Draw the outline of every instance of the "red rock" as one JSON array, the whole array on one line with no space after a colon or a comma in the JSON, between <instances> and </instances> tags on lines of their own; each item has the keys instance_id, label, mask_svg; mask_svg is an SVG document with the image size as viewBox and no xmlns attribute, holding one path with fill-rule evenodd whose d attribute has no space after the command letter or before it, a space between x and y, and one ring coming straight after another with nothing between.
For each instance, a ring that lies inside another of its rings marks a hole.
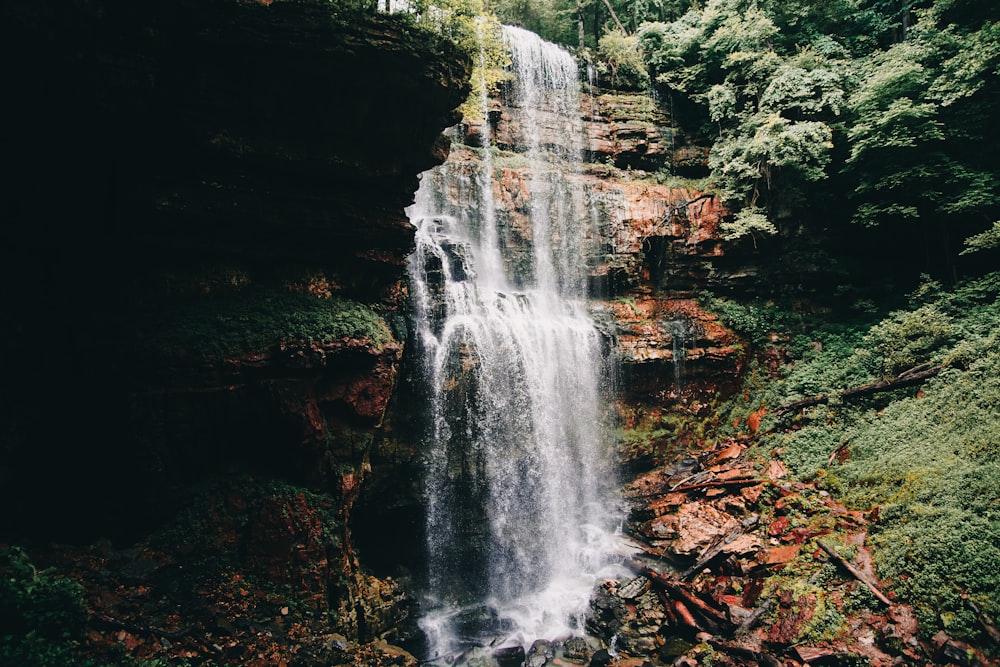
<instances>
[{"instance_id":1,"label":"red rock","mask_svg":"<svg viewBox=\"0 0 1000 667\"><path fill-rule=\"evenodd\" d=\"M776 620L767 631L767 641L773 644L782 645L789 645L796 642L807 624L815 614L816 597L811 594L793 599L792 592L784 591L780 597L780 604Z\"/></svg>"},{"instance_id":2,"label":"red rock","mask_svg":"<svg viewBox=\"0 0 1000 667\"><path fill-rule=\"evenodd\" d=\"M787 516L781 516L771 522L768 528L768 534L773 537L779 536L787 530L789 521Z\"/></svg>"},{"instance_id":3,"label":"red rock","mask_svg":"<svg viewBox=\"0 0 1000 667\"><path fill-rule=\"evenodd\" d=\"M781 546L775 547L765 550L763 563L766 565L774 565L785 564L795 559L799 552L800 546L795 544Z\"/></svg>"}]
</instances>

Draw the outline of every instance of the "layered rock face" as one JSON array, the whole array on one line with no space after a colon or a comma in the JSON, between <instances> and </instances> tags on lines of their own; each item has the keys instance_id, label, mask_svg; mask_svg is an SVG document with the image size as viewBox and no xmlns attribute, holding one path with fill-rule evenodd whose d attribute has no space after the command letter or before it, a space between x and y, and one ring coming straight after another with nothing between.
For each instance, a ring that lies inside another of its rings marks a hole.
<instances>
[{"instance_id":1,"label":"layered rock face","mask_svg":"<svg viewBox=\"0 0 1000 667\"><path fill-rule=\"evenodd\" d=\"M707 417L710 405L735 392L745 360L745 346L694 298L697 290L712 288L731 292L748 290L753 277L746 250L723 241L718 228L727 213L716 198L694 189L677 175L700 176L707 174L707 155L704 149L690 143L673 127L661 104L645 95L596 90L582 95L585 165L567 177L568 186L580 193L581 209L571 214L591 218L588 264L593 294L602 295L594 305L596 318L604 323L622 366L620 411L624 428L636 434L658 433L658 441L624 446L624 459L640 467L651 464L646 455L670 439L680 447L696 438L685 422ZM522 131L499 101L494 101L489 115L495 154L492 162L500 177L494 181L494 196L503 224L501 243L511 252L512 273L531 271L529 260L518 252L530 246L531 173L513 148L523 142ZM449 165L473 183L483 165L481 154L483 128L473 124L463 126L465 148L454 148ZM554 113L549 120L543 112L540 145L556 145L563 131ZM478 206L475 193L455 192L455 201Z\"/></svg>"},{"instance_id":2,"label":"layered rock face","mask_svg":"<svg viewBox=\"0 0 1000 667\"><path fill-rule=\"evenodd\" d=\"M5 307L0 324L4 373L0 442L0 498L5 506L0 543L28 535L63 541L111 537L113 551L136 540L153 550L148 534L185 506L228 507L204 533L229 535L204 549L226 555L225 567L291 588L348 640L371 639L396 626L401 614L394 586L372 581L358 569L349 529L352 505L368 469L368 455L396 380L401 354L402 272L414 235L402 209L412 201L418 173L443 160L448 149L439 132L456 121L454 110L468 92L469 62L450 43L386 16L351 14L327 1L262 4L230 0L130 3L115 0L75 3L52 1L0 9L5 43L23 64L12 71L5 157L12 177L3 186L2 290ZM292 492L260 493L260 480L277 480L318 496L307 502ZM186 561L168 548L150 572ZM194 488L225 497L209 503ZM256 519L235 520L243 507Z\"/></svg>"}]
</instances>

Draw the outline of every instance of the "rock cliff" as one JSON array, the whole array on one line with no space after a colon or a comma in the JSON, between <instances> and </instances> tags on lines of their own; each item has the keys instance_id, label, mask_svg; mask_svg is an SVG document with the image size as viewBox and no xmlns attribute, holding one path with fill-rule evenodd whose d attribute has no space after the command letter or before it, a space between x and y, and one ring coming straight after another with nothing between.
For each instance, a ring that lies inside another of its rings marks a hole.
<instances>
[{"instance_id":1,"label":"rock cliff","mask_svg":"<svg viewBox=\"0 0 1000 667\"><path fill-rule=\"evenodd\" d=\"M597 90L582 93L580 106L584 111L584 165L567 177L568 187L576 190L580 209L572 213L593 219L588 262L593 293L602 295L594 305L600 320L604 320L622 366L622 415L628 431L662 433L661 441L689 442L673 425L665 432L661 420L664 410L673 411L672 422L707 415L707 405L735 392L746 357L745 345L697 302L696 291L707 289L745 293L753 289L752 249L723 240L719 225L728 214L715 197L697 189L693 178L707 174L707 152L687 140L672 124L662 105L644 94ZM505 231L501 239L518 271L531 271L529 260L519 258L518 250L530 244L530 168L513 149L525 143L522 132L500 100L494 100L488 114L494 154L492 163L499 176L494 182L494 195ZM453 149L448 168L465 175L472 183L483 166L481 126L467 122L460 137L465 146ZM558 145L563 128L556 116L543 116L540 145ZM636 465L649 465L643 452L655 448L648 442L640 447L625 446L623 456ZM476 192L456 192L453 206L481 206Z\"/></svg>"},{"instance_id":2,"label":"rock cliff","mask_svg":"<svg viewBox=\"0 0 1000 667\"><path fill-rule=\"evenodd\" d=\"M469 59L448 42L397 18L350 13L333 3L305 0L263 4L238 0L132 3L110 0L82 3L52 0L0 9L4 44L16 58L10 77L3 194L2 294L5 307L0 324L4 374L0 443L0 543L32 539L85 544L70 553L35 553L40 562L62 564L84 581L96 624L88 645L101 651L121 632L142 646L141 655L216 656L279 665L297 644L314 645L317 661L329 660L331 631L346 661L356 640L369 641L393 629L406 613L395 585L368 577L355 559L350 530L351 508L368 468L368 453L396 381L402 349L401 278L414 233L402 210L412 200L418 173L445 159L448 143L440 136L468 91ZM149 606L158 595L175 596L179 569L204 577L193 598L184 593L185 619L173 621ZM275 619L279 624L258 647L261 659L240 653L248 644L217 638L242 636Z\"/></svg>"}]
</instances>

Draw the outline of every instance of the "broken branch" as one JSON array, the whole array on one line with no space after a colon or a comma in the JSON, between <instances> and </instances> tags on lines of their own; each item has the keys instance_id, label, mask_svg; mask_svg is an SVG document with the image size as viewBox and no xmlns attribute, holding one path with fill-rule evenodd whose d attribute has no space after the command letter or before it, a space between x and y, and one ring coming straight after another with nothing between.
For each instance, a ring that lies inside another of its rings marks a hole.
<instances>
[{"instance_id":1,"label":"broken branch","mask_svg":"<svg viewBox=\"0 0 1000 667\"><path fill-rule=\"evenodd\" d=\"M714 487L737 487L748 486L766 483L769 480L764 480L752 478L740 478L728 480L712 480L704 482L675 487L671 490L681 492Z\"/></svg>"},{"instance_id":2,"label":"broken branch","mask_svg":"<svg viewBox=\"0 0 1000 667\"><path fill-rule=\"evenodd\" d=\"M891 600L884 595L867 577L852 565L834 549L821 540L816 540L818 546L831 557L834 561L846 570L856 579L865 585L872 593L876 598L888 606L892 605Z\"/></svg>"}]
</instances>

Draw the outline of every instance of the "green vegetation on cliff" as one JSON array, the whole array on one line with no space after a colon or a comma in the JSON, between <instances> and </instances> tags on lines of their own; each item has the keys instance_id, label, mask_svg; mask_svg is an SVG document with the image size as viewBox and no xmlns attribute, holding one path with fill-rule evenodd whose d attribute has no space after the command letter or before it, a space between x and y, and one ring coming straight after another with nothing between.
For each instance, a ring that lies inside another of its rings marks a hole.
<instances>
[{"instance_id":1,"label":"green vegetation on cliff","mask_svg":"<svg viewBox=\"0 0 1000 667\"><path fill-rule=\"evenodd\" d=\"M733 413L734 418L766 405L761 450L778 451L797 476L814 480L860 509L879 507L879 517L869 536L879 573L901 599L913 605L928 637L942 628L952 635L977 641L985 632L969 602L993 617L1000 615L1000 418L1000 347L996 325L1000 320L1000 274L993 273L946 291L934 282L925 282L911 297L909 306L868 324L819 326L796 335L786 347L793 359L774 381L750 377L751 390ZM921 385L844 397L844 390L939 367L941 371ZM823 396L827 402L782 412L780 408L804 399Z\"/></svg>"},{"instance_id":2,"label":"green vegetation on cliff","mask_svg":"<svg viewBox=\"0 0 1000 667\"><path fill-rule=\"evenodd\" d=\"M217 359L267 351L279 344L292 345L308 345L312 343L328 343L339 340L361 340L379 349L393 339L387 323L370 306L340 297L320 298L312 295L266 289L246 289L233 293L178 300L147 312L141 320L139 338L139 353L170 354L182 353L199 355L207 359Z\"/></svg>"},{"instance_id":3,"label":"green vegetation on cliff","mask_svg":"<svg viewBox=\"0 0 1000 667\"><path fill-rule=\"evenodd\" d=\"M950 277L963 239L986 232L1000 217L1000 156L991 148L1000 140L996 118L1000 113L1000 14L995 4L948 0L895 3L846 0L818 3L801 0L676 0L546 0L540 3L494 0L492 8L503 20L532 28L547 38L574 47L597 64L605 83L626 88L651 87L687 135L711 147L709 166L715 186L735 215L723 231L728 240L791 231L803 224L821 230L850 222L925 239L933 271Z\"/></svg>"}]
</instances>

